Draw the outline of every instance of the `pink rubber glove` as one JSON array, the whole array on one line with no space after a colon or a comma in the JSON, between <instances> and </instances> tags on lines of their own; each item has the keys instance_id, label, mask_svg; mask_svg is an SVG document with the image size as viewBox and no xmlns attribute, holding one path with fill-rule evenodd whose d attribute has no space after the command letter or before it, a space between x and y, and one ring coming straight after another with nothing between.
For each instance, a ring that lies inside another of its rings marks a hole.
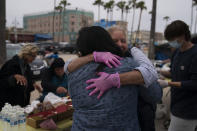
<instances>
[{"instance_id":1,"label":"pink rubber glove","mask_svg":"<svg viewBox=\"0 0 197 131\"><path fill-rule=\"evenodd\" d=\"M100 77L99 78L87 80L86 83L88 84L93 83L85 88L88 90L94 88L95 88L91 93L90 91L89 96L91 96L96 93L99 92L100 92L98 96L97 95L98 100L104 93L106 91L113 87L121 88L120 87L120 81L119 74L117 73L113 74L109 74L104 72L99 72L98 74Z\"/></svg>"},{"instance_id":2,"label":"pink rubber glove","mask_svg":"<svg viewBox=\"0 0 197 131\"><path fill-rule=\"evenodd\" d=\"M122 64L120 62L119 60L123 59L122 58L109 52L98 52L94 51L93 54L95 62L100 62L105 64L110 68L112 68L112 66L117 67Z\"/></svg>"}]
</instances>

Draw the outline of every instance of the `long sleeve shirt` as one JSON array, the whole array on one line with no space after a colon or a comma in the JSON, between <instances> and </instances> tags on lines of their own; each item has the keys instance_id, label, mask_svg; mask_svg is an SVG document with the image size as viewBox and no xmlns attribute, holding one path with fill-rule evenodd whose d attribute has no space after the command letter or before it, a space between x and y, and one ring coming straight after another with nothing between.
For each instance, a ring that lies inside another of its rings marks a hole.
<instances>
[{"instance_id":1,"label":"long sleeve shirt","mask_svg":"<svg viewBox=\"0 0 197 131\"><path fill-rule=\"evenodd\" d=\"M141 50L135 47L134 47L130 49L130 52L133 57L133 58L139 65L139 66L135 68L135 69L140 71L143 77L145 85L143 86L148 87L152 84L152 83L156 81L158 78L157 72L154 67L150 60L149 60Z\"/></svg>"},{"instance_id":2,"label":"long sleeve shirt","mask_svg":"<svg viewBox=\"0 0 197 131\"><path fill-rule=\"evenodd\" d=\"M145 85L143 86L148 87L158 79L157 71L155 69L153 65L150 60L146 57L142 51L135 47L134 47L130 49L130 52L133 58L139 65L139 66L135 68L135 69L140 71L143 77ZM66 74L69 74L68 67L69 63L73 60L71 59L67 60L64 66L64 69Z\"/></svg>"},{"instance_id":3,"label":"long sleeve shirt","mask_svg":"<svg viewBox=\"0 0 197 131\"><path fill-rule=\"evenodd\" d=\"M197 119L197 101L196 103L197 97L197 47L196 45L191 48L183 52L182 52L178 50L173 54L171 61L171 67L172 81L177 82L181 82L181 87L172 87L171 90L171 110L172 114L178 117L185 119Z\"/></svg>"},{"instance_id":4,"label":"long sleeve shirt","mask_svg":"<svg viewBox=\"0 0 197 131\"><path fill-rule=\"evenodd\" d=\"M125 85L120 88L113 88L104 93L101 99L97 99L97 94L90 96L88 94L95 89L87 90L84 88L87 86L86 81L89 79L98 77L96 74L96 70L100 64L94 62L90 62L77 70L73 72L68 74L68 88L74 109L72 131L77 131L81 130L90 131L113 131L117 130L132 131L138 131L139 129L137 114L137 107L138 91L139 87L135 85ZM135 68L137 64L132 58L126 58L120 61L122 65L116 68L111 68L105 67L102 71L109 73L113 73L117 72L121 73L129 71Z\"/></svg>"}]
</instances>

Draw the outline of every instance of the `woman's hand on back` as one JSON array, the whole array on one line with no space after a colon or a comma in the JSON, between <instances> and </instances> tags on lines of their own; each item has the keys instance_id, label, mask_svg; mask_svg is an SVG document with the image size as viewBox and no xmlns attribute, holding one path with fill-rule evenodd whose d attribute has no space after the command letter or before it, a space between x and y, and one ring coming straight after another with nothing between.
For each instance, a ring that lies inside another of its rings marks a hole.
<instances>
[{"instance_id":1,"label":"woman's hand on back","mask_svg":"<svg viewBox=\"0 0 197 131\"><path fill-rule=\"evenodd\" d=\"M100 72L97 74L101 77L97 78L88 80L85 82L88 84L93 83L85 88L88 90L94 88L95 88L91 93L90 91L89 96L91 96L96 93L99 92L99 95L97 96L98 100L104 93L105 92L111 88L114 87L120 88L120 81L119 74L117 73L113 74L109 74L104 72Z\"/></svg>"},{"instance_id":2,"label":"woman's hand on back","mask_svg":"<svg viewBox=\"0 0 197 131\"><path fill-rule=\"evenodd\" d=\"M105 64L110 68L112 68L112 66L117 67L122 64L120 62L119 60L123 59L122 58L109 52L98 52L94 51L93 54L95 62L100 62Z\"/></svg>"}]
</instances>

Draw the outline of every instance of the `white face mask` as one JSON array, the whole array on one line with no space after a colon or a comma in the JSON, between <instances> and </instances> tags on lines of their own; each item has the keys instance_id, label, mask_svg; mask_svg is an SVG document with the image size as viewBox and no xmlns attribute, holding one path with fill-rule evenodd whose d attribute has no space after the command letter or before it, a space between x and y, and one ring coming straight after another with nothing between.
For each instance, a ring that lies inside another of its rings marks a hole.
<instances>
[{"instance_id":1,"label":"white face mask","mask_svg":"<svg viewBox=\"0 0 197 131\"><path fill-rule=\"evenodd\" d=\"M176 48L176 49L181 47L182 43L177 42L177 40L171 42L169 42L169 45L174 48Z\"/></svg>"}]
</instances>

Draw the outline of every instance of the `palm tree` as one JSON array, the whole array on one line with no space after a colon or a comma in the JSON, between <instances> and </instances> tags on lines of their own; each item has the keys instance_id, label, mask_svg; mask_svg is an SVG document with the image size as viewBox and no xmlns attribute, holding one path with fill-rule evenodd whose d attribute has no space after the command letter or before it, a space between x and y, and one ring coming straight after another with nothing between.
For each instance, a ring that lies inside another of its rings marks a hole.
<instances>
[{"instance_id":1,"label":"palm tree","mask_svg":"<svg viewBox=\"0 0 197 131\"><path fill-rule=\"evenodd\" d=\"M155 51L154 45L155 37L155 32L156 18L156 12L157 4L157 0L153 0L152 8L151 15L152 15L151 22L151 30L150 34L149 47L148 57L151 59L152 59L156 58L154 57Z\"/></svg>"},{"instance_id":2,"label":"palm tree","mask_svg":"<svg viewBox=\"0 0 197 131\"><path fill-rule=\"evenodd\" d=\"M101 0L94 0L96 1L92 4L94 5L98 5L98 22L100 19L100 6L103 6L104 2Z\"/></svg>"},{"instance_id":3,"label":"palm tree","mask_svg":"<svg viewBox=\"0 0 197 131\"><path fill-rule=\"evenodd\" d=\"M107 10L107 16L106 19L108 23L109 13L113 10L114 2L113 0L108 1L110 2L106 2L103 6L105 7L103 8Z\"/></svg>"},{"instance_id":4,"label":"palm tree","mask_svg":"<svg viewBox=\"0 0 197 131\"><path fill-rule=\"evenodd\" d=\"M110 11L110 21L114 20L113 19L113 9L115 5L115 1L113 0L111 0L109 1L111 6Z\"/></svg>"},{"instance_id":5,"label":"palm tree","mask_svg":"<svg viewBox=\"0 0 197 131\"><path fill-rule=\"evenodd\" d=\"M55 17L55 10L56 4L56 0L54 0L54 5L53 18L53 33L52 31L53 37L53 42L54 40L54 34L55 30L54 32L55 28L54 30L55 19L54 21Z\"/></svg>"},{"instance_id":6,"label":"palm tree","mask_svg":"<svg viewBox=\"0 0 197 131\"><path fill-rule=\"evenodd\" d=\"M121 11L121 21L123 21L123 16L125 8L126 4L125 6L126 2L124 1L119 1L116 5Z\"/></svg>"},{"instance_id":7,"label":"palm tree","mask_svg":"<svg viewBox=\"0 0 197 131\"><path fill-rule=\"evenodd\" d=\"M61 34L60 36L61 32L61 21L62 17L60 16L62 16L62 12L63 8L60 4L59 6L55 7L55 10L60 12L59 13L60 18L58 24L59 22L59 37L58 42L60 42L60 38Z\"/></svg>"},{"instance_id":8,"label":"palm tree","mask_svg":"<svg viewBox=\"0 0 197 131\"><path fill-rule=\"evenodd\" d=\"M1 0L0 3L0 68L1 66L5 61L6 59L6 51L5 36L5 30L6 16L6 4L5 0Z\"/></svg>"},{"instance_id":9,"label":"palm tree","mask_svg":"<svg viewBox=\"0 0 197 131\"><path fill-rule=\"evenodd\" d=\"M125 21L127 21L128 14L131 8L132 8L131 4L133 3L130 1L127 2L129 3L125 6L125 10L126 16L125 17Z\"/></svg>"},{"instance_id":10,"label":"palm tree","mask_svg":"<svg viewBox=\"0 0 197 131\"><path fill-rule=\"evenodd\" d=\"M62 29L63 34L62 32L63 37L62 41L64 41L64 23L65 17L64 19L65 15L65 11L67 6L72 5L66 1L68 0L62 0L60 3L61 6L62 4L63 8L63 24L62 22L63 26L63 31Z\"/></svg>"},{"instance_id":11,"label":"palm tree","mask_svg":"<svg viewBox=\"0 0 197 131\"><path fill-rule=\"evenodd\" d=\"M139 34L141 21L142 11L147 9L146 5L145 7L145 2L143 1L141 1L137 3L136 8L140 8L140 14L139 19L137 32L136 37L136 40Z\"/></svg>"},{"instance_id":12,"label":"palm tree","mask_svg":"<svg viewBox=\"0 0 197 131\"><path fill-rule=\"evenodd\" d=\"M163 16L163 20L167 21L166 22L166 26L167 28L167 24L170 19L170 17L169 16L165 16L164 18Z\"/></svg>"},{"instance_id":13,"label":"palm tree","mask_svg":"<svg viewBox=\"0 0 197 131\"><path fill-rule=\"evenodd\" d=\"M104 5L104 9L106 9L107 13L106 21L108 22L108 18L111 7L110 3L109 2L105 3L104 3L103 7Z\"/></svg>"},{"instance_id":14,"label":"palm tree","mask_svg":"<svg viewBox=\"0 0 197 131\"><path fill-rule=\"evenodd\" d=\"M138 0L133 0L129 1L131 2L133 10L132 23L131 28L131 32L130 43L132 43L132 38L133 34L132 36L133 28L134 24L135 12L137 1Z\"/></svg>"}]
</instances>

